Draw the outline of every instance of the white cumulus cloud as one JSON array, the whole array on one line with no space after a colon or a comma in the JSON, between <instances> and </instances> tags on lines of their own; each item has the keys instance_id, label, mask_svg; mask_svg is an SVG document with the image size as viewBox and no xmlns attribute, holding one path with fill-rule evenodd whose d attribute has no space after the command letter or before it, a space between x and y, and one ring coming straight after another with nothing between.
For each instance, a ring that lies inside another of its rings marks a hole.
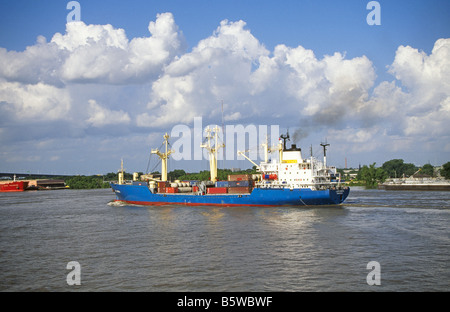
<instances>
[{"instance_id":1,"label":"white cumulus cloud","mask_svg":"<svg viewBox=\"0 0 450 312\"><path fill-rule=\"evenodd\" d=\"M88 110L89 118L87 119L87 123L95 127L101 127L106 125L123 124L128 124L131 120L128 113L127 113L122 110L118 111L114 111L101 106L94 100L89 100L89 105Z\"/></svg>"},{"instance_id":2,"label":"white cumulus cloud","mask_svg":"<svg viewBox=\"0 0 450 312\"><path fill-rule=\"evenodd\" d=\"M365 56L349 59L340 53L318 59L313 52L300 46L293 48L282 45L277 46L272 53L247 30L244 21L234 22L222 21L217 30L209 37L201 41L188 53L175 60L165 68L164 73L152 86L151 99L147 107L153 111L139 116L138 123L143 126L160 126L178 122L189 123L196 116L218 118L221 111L220 101L224 100L226 114L236 117L238 112L241 120L257 117L267 120L275 118L289 117L289 123L307 117L321 124L336 124L349 117L358 118L358 114L364 110L376 77L372 62Z\"/></svg>"},{"instance_id":3,"label":"white cumulus cloud","mask_svg":"<svg viewBox=\"0 0 450 312\"><path fill-rule=\"evenodd\" d=\"M32 121L48 121L66 119L71 108L71 97L67 90L48 85L42 83L32 84L22 84L18 82L12 82L0 81L0 112L7 115L15 121L29 122Z\"/></svg>"},{"instance_id":4,"label":"white cumulus cloud","mask_svg":"<svg viewBox=\"0 0 450 312\"><path fill-rule=\"evenodd\" d=\"M390 92L380 92L374 97L377 102L382 103L389 103L388 111L393 115L396 123L401 123L403 126L403 134L408 136L411 135L426 136L443 135L450 135L450 128L447 126L450 119L449 111L450 95L450 39L438 39L435 44L430 55L408 46L400 46L396 53L395 60L388 70L394 75L398 82L403 88L393 87L394 93Z\"/></svg>"},{"instance_id":5,"label":"white cumulus cloud","mask_svg":"<svg viewBox=\"0 0 450 312\"><path fill-rule=\"evenodd\" d=\"M158 14L156 21L149 22L150 37L128 39L124 30L110 25L86 25L83 21L67 23L65 34L56 33L48 44L40 35L36 44L29 47L23 52L10 51L0 48L0 76L10 80L32 83L42 82L50 84L91 83L121 84L143 82L153 79L159 75L163 67L172 61L175 56L184 51L185 44L184 39L176 24L171 13Z\"/></svg>"},{"instance_id":6,"label":"white cumulus cloud","mask_svg":"<svg viewBox=\"0 0 450 312\"><path fill-rule=\"evenodd\" d=\"M249 94L249 79L252 69L252 64L262 55L268 55L268 50L246 29L243 21L233 22L223 21L213 34L213 35L203 40L190 52L185 54L167 66L162 77L157 80L152 86L151 99L147 107L153 110L153 114L144 114L138 118L138 124L158 127L172 123L181 122L190 123L195 116L218 116L221 109L220 103L221 99L227 99L228 112L240 108L243 115L248 115L249 108L244 107Z\"/></svg>"}]
</instances>

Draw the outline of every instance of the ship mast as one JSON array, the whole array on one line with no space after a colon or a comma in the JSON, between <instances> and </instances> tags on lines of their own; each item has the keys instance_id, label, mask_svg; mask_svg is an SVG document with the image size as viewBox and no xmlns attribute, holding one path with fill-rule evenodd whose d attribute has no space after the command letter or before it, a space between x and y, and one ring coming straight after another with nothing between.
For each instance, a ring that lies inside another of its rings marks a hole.
<instances>
[{"instance_id":1,"label":"ship mast","mask_svg":"<svg viewBox=\"0 0 450 312\"><path fill-rule=\"evenodd\" d=\"M215 182L216 180L217 182L217 160L218 150L223 147L225 147L225 144L218 144L218 134L220 130L217 126L212 130L209 128L206 129L207 135L206 137L208 140L206 144L202 144L200 147L207 149L209 153L210 169L210 173L211 181ZM211 141L211 139L214 139L214 146L212 146ZM214 135L211 133L214 132Z\"/></svg>"},{"instance_id":2,"label":"ship mast","mask_svg":"<svg viewBox=\"0 0 450 312\"><path fill-rule=\"evenodd\" d=\"M283 161L283 151L287 149L286 146L286 140L290 140L289 130L287 130L287 134L285 135L280 135L279 146L279 162L282 163ZM283 142L283 144L281 144L281 139Z\"/></svg>"},{"instance_id":3,"label":"ship mast","mask_svg":"<svg viewBox=\"0 0 450 312\"><path fill-rule=\"evenodd\" d=\"M324 168L326 168L326 150L327 146L331 145L326 142L324 143L319 144L323 147L324 153Z\"/></svg>"},{"instance_id":4,"label":"ship mast","mask_svg":"<svg viewBox=\"0 0 450 312\"><path fill-rule=\"evenodd\" d=\"M261 145L264 149L264 162L268 164L269 160L268 154L273 152L275 151L279 151L279 155L280 161L281 163L282 156L283 146L281 142L281 138L279 144L276 146L274 146L270 147L269 144L268 136L266 134L266 139L264 143L261 144Z\"/></svg>"},{"instance_id":5,"label":"ship mast","mask_svg":"<svg viewBox=\"0 0 450 312\"><path fill-rule=\"evenodd\" d=\"M269 148L268 137L266 134L266 139L264 143L260 144L264 147L264 157L265 163L268 163L268 158Z\"/></svg>"},{"instance_id":6,"label":"ship mast","mask_svg":"<svg viewBox=\"0 0 450 312\"><path fill-rule=\"evenodd\" d=\"M121 168L118 175L118 184L120 185L124 184L124 174L123 161L123 157L121 160Z\"/></svg>"},{"instance_id":7,"label":"ship mast","mask_svg":"<svg viewBox=\"0 0 450 312\"><path fill-rule=\"evenodd\" d=\"M162 166L161 181L167 181L167 161L169 157L169 155L173 153L174 151L168 149L168 140L170 136L166 133L164 136L165 153L161 153L158 149L152 149L150 153L155 154L159 156L161 160Z\"/></svg>"}]
</instances>

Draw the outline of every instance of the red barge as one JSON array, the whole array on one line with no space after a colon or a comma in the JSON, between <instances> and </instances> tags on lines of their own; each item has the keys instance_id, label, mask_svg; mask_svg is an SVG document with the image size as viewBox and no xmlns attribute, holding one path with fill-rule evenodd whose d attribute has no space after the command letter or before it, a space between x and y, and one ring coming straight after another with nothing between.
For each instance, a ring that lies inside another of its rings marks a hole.
<instances>
[{"instance_id":1,"label":"red barge","mask_svg":"<svg viewBox=\"0 0 450 312\"><path fill-rule=\"evenodd\" d=\"M28 186L28 181L13 181L11 182L0 182L0 192L21 192L25 191Z\"/></svg>"}]
</instances>

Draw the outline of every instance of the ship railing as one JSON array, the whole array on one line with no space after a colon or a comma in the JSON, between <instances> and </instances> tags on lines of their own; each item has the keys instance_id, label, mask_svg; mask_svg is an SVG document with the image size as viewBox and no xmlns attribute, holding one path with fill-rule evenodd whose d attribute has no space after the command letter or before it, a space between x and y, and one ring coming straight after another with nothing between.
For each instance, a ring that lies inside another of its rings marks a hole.
<instances>
[{"instance_id":1,"label":"ship railing","mask_svg":"<svg viewBox=\"0 0 450 312\"><path fill-rule=\"evenodd\" d=\"M279 183L257 183L256 182L255 187L260 188L281 188L279 189L285 188L289 189L300 188L307 188L320 190L333 189L339 190L340 189L344 189L343 185L339 182L341 181L335 182L330 182L322 181L324 182L306 183L283 183L285 184Z\"/></svg>"},{"instance_id":2,"label":"ship railing","mask_svg":"<svg viewBox=\"0 0 450 312\"><path fill-rule=\"evenodd\" d=\"M255 187L260 188L284 188L288 185L287 184L275 183L267 183L259 182L255 184Z\"/></svg>"}]
</instances>

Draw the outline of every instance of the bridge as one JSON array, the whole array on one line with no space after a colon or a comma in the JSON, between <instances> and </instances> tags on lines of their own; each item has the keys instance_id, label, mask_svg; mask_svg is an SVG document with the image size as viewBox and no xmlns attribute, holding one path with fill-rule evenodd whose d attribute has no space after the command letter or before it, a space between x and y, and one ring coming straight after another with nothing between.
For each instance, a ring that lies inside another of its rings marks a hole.
<instances>
[{"instance_id":1,"label":"bridge","mask_svg":"<svg viewBox=\"0 0 450 312\"><path fill-rule=\"evenodd\" d=\"M55 178L66 177L70 177L75 175L64 175L46 174L42 174L22 173L0 173L0 180L13 180L15 175L16 179L28 179L32 178L39 179L44 179L48 178L50 179Z\"/></svg>"}]
</instances>

